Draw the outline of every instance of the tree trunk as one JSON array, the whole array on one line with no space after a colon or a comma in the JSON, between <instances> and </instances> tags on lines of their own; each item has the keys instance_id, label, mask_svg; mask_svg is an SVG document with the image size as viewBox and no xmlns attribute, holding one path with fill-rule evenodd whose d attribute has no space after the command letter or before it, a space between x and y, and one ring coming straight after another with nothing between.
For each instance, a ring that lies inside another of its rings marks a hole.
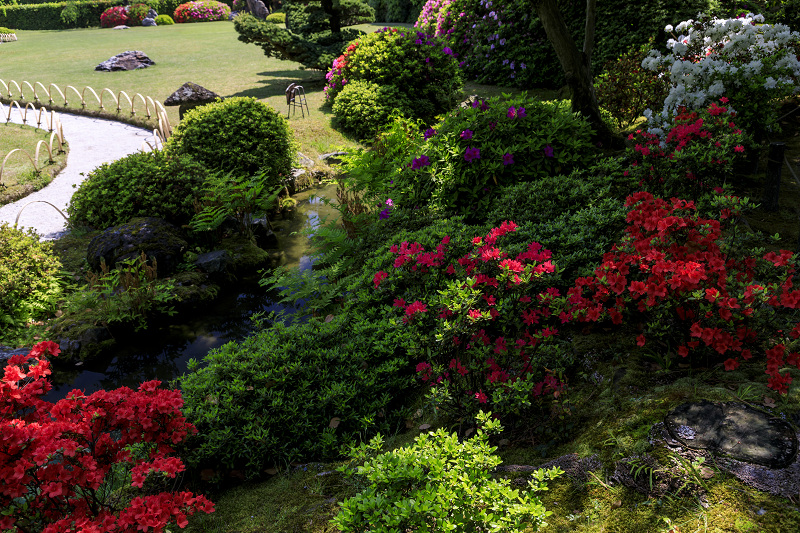
<instances>
[{"instance_id":1,"label":"tree trunk","mask_svg":"<svg viewBox=\"0 0 800 533\"><path fill-rule=\"evenodd\" d=\"M334 0L321 0L321 6L325 13L329 15L330 19L330 30L335 33L341 32L341 13L338 5L334 6Z\"/></svg>"},{"instance_id":2,"label":"tree trunk","mask_svg":"<svg viewBox=\"0 0 800 533\"><path fill-rule=\"evenodd\" d=\"M594 140L606 148L619 148L624 146L623 139L614 133L606 126L601 117L592 79L590 58L594 39L595 0L587 0L586 36L583 53L579 50L563 19L556 0L536 0L534 4L535 10L556 53L565 75L566 81L572 93L572 109L588 119L595 131Z\"/></svg>"}]
</instances>

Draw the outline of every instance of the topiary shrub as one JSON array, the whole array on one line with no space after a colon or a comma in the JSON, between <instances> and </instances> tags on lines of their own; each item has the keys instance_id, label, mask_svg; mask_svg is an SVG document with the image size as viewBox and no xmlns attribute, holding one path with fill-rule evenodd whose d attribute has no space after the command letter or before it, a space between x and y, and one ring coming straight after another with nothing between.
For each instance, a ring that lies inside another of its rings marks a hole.
<instances>
[{"instance_id":1,"label":"topiary shrub","mask_svg":"<svg viewBox=\"0 0 800 533\"><path fill-rule=\"evenodd\" d=\"M128 25L135 26L139 26L142 24L142 20L146 17L150 9L148 5L143 3L139 3L128 6Z\"/></svg>"},{"instance_id":2,"label":"topiary shrub","mask_svg":"<svg viewBox=\"0 0 800 533\"><path fill-rule=\"evenodd\" d=\"M471 105L457 109L424 134L426 140L415 153L406 155L408 160L397 162L402 169L393 179L398 193L394 202L407 207L429 203L450 211L461 213L473 218L480 217L503 187L523 181L534 181L550 175L566 174L589 163L596 152L590 141L591 129L587 121L571 112L569 101L541 102L523 95L512 99L474 100ZM414 196L407 196L406 190L413 191Z\"/></svg>"},{"instance_id":3,"label":"topiary shrub","mask_svg":"<svg viewBox=\"0 0 800 533\"><path fill-rule=\"evenodd\" d=\"M160 14L155 18L156 26L174 25L175 23L173 19L169 15L165 14Z\"/></svg>"},{"instance_id":4,"label":"topiary shrub","mask_svg":"<svg viewBox=\"0 0 800 533\"><path fill-rule=\"evenodd\" d=\"M207 175L205 167L183 154L168 154L162 151L136 152L111 163L104 164L92 171L73 196L67 210L70 216L70 224L77 227L81 225L104 228L128 222L132 218L149 216L162 218L178 226L187 224L195 213L194 202L202 196L202 187Z\"/></svg>"},{"instance_id":5,"label":"topiary shrub","mask_svg":"<svg viewBox=\"0 0 800 533\"><path fill-rule=\"evenodd\" d=\"M268 188L279 184L282 179L290 175L296 155L296 144L286 119L269 105L247 97L235 97L196 108L186 113L167 143L167 152L187 154L211 169L226 171L238 175L252 175L264 173L268 176Z\"/></svg>"},{"instance_id":6,"label":"topiary shrub","mask_svg":"<svg viewBox=\"0 0 800 533\"><path fill-rule=\"evenodd\" d=\"M23 231L2 223L0 227L0 267L0 331L5 330L7 326L14 326L39 317L54 309L61 292L58 276L62 265L52 252L52 242L40 242L36 233Z\"/></svg>"},{"instance_id":7,"label":"topiary shrub","mask_svg":"<svg viewBox=\"0 0 800 533\"><path fill-rule=\"evenodd\" d=\"M285 24L286 20L286 14L282 12L277 13L271 13L264 19L268 22L275 24Z\"/></svg>"},{"instance_id":8,"label":"topiary shrub","mask_svg":"<svg viewBox=\"0 0 800 533\"><path fill-rule=\"evenodd\" d=\"M210 352L203 367L190 361L190 372L179 379L184 398L184 414L200 430L188 445L186 460L196 467L207 466L218 469L242 469L248 478L260 476L263 470L295 461L338 457L341 445L368 431L389 429L396 420L391 410L399 394L409 383L411 369L403 351L396 347L403 331L342 313L328 323L318 320L288 326L278 322L239 343L233 342Z\"/></svg>"},{"instance_id":9,"label":"topiary shrub","mask_svg":"<svg viewBox=\"0 0 800 533\"><path fill-rule=\"evenodd\" d=\"M413 105L408 97L396 87L391 85L379 85L372 82L357 80L347 84L337 97L333 105L333 111L341 127L352 132L360 139L372 139L390 120L391 114L407 114Z\"/></svg>"},{"instance_id":10,"label":"topiary shrub","mask_svg":"<svg viewBox=\"0 0 800 533\"><path fill-rule=\"evenodd\" d=\"M112 28L121 25L127 25L129 19L128 18L127 10L125 6L116 6L107 9L100 15L100 25L104 28Z\"/></svg>"},{"instance_id":11,"label":"topiary shrub","mask_svg":"<svg viewBox=\"0 0 800 533\"><path fill-rule=\"evenodd\" d=\"M284 4L285 16L284 21L288 30L306 36L331 30L330 15L325 12L320 1L316 0L302 1L304 2L288 2ZM358 24L375 22L375 10L360 0L339 0L336 7L338 11L341 28Z\"/></svg>"},{"instance_id":12,"label":"topiary shrub","mask_svg":"<svg viewBox=\"0 0 800 533\"><path fill-rule=\"evenodd\" d=\"M231 10L230 6L214 0L200 0L182 4L177 7L174 12L174 21L178 23L203 22L228 20Z\"/></svg>"},{"instance_id":13,"label":"topiary shrub","mask_svg":"<svg viewBox=\"0 0 800 533\"><path fill-rule=\"evenodd\" d=\"M335 60L332 69L325 75L328 82L325 89L326 98L332 105L347 84L358 80L367 81L382 86L393 86L408 98L410 105L402 110L405 115L430 122L437 115L452 109L459 101L463 84L456 61L450 48L444 47L437 41L427 39L424 35L396 28L385 28L354 41L348 46L344 54Z\"/></svg>"}]
</instances>

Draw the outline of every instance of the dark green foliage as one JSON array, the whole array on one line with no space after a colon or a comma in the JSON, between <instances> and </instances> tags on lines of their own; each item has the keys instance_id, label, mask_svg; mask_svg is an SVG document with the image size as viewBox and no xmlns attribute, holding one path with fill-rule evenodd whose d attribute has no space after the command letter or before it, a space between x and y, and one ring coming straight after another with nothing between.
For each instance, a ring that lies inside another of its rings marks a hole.
<instances>
[{"instance_id":1,"label":"dark green foliage","mask_svg":"<svg viewBox=\"0 0 800 533\"><path fill-rule=\"evenodd\" d=\"M323 9L319 0L312 0L307 2L286 2L284 7L286 28L291 32L307 36L331 30L330 17ZM341 27L371 22L375 21L375 10L367 4L359 0L339 0L338 7Z\"/></svg>"},{"instance_id":2,"label":"dark green foliage","mask_svg":"<svg viewBox=\"0 0 800 533\"><path fill-rule=\"evenodd\" d=\"M307 68L319 70L327 70L335 58L341 55L348 43L364 33L357 30L347 29L335 33L328 30L324 32L307 36L296 34L272 23L260 20L248 13L240 13L234 20L234 28L239 34L238 39L245 43L251 43L260 46L268 57L299 62Z\"/></svg>"},{"instance_id":3,"label":"dark green foliage","mask_svg":"<svg viewBox=\"0 0 800 533\"><path fill-rule=\"evenodd\" d=\"M3 223L0 226L0 285L0 332L5 331L8 327L23 323L30 319L38 318L53 310L61 291L58 279L61 263L52 253L52 242L41 242L35 233L27 233Z\"/></svg>"},{"instance_id":4,"label":"dark green foliage","mask_svg":"<svg viewBox=\"0 0 800 533\"><path fill-rule=\"evenodd\" d=\"M155 151L151 152L137 152L110 163L104 164L92 171L73 196L68 210L72 226L83 225L104 228L124 223L134 217L149 216L159 217L179 226L188 223L194 214L194 202L200 198L203 183L207 175L206 167L184 155Z\"/></svg>"},{"instance_id":5,"label":"dark green foliage","mask_svg":"<svg viewBox=\"0 0 800 533\"><path fill-rule=\"evenodd\" d=\"M317 320L288 326L280 322L240 343L230 343L209 353L202 368L194 362L189 364L191 372L179 380L185 403L184 414L200 431L190 442L186 458L191 465L225 469L242 468L248 477L257 477L267 468L286 465L295 460L311 460L337 457L342 444L352 442L369 430L390 428L395 419L391 410L399 393L408 385L412 371L403 351L397 348L402 331L385 328L382 322L341 314L328 323Z\"/></svg>"},{"instance_id":6,"label":"dark green foliage","mask_svg":"<svg viewBox=\"0 0 800 533\"><path fill-rule=\"evenodd\" d=\"M443 26L443 32L453 29L448 38L450 45L459 55L459 60L464 62L465 78L470 81L516 87L560 87L565 83L559 62L531 3L526 0L512 0L481 5L480 0L456 0L449 5L442 3L451 14L450 21ZM664 26L695 17L698 12L713 13L717 3L710 0L651 0L647 2L632 2L624 0L597 3L595 43L592 59L593 71L597 74L606 63L654 38L658 47L665 45L668 36L663 32ZM586 1L564 0L558 2L563 17L578 47L583 47ZM424 9L419 21L428 23L422 25L421 30L432 34L436 25L436 17L431 18Z\"/></svg>"},{"instance_id":7,"label":"dark green foliage","mask_svg":"<svg viewBox=\"0 0 800 533\"><path fill-rule=\"evenodd\" d=\"M195 108L186 113L167 143L167 153L187 154L212 169L244 176L263 174L267 177L267 188L271 190L280 185L282 179L290 176L296 153L296 145L291 131L285 118L268 105L252 98L236 97Z\"/></svg>"},{"instance_id":8,"label":"dark green foliage","mask_svg":"<svg viewBox=\"0 0 800 533\"><path fill-rule=\"evenodd\" d=\"M412 23L416 21L426 0L368 0L369 5L374 8L376 20L383 22L391 22Z\"/></svg>"},{"instance_id":9,"label":"dark green foliage","mask_svg":"<svg viewBox=\"0 0 800 533\"><path fill-rule=\"evenodd\" d=\"M596 151L590 141L591 130L585 119L571 113L569 102L539 102L524 95L513 99L491 99L487 101L475 101L473 106L462 107L448 114L441 123L433 126L437 133L428 139L412 157L416 158L427 157L430 164L419 168L404 167L395 183L403 191L412 182L414 193L425 190L424 184L429 183L433 193L427 201L448 211L479 218L502 187L525 181L534 181L550 175L564 174L588 164ZM424 199L417 197L410 199L414 206ZM401 205L410 205L406 199L400 197Z\"/></svg>"},{"instance_id":10,"label":"dark green foliage","mask_svg":"<svg viewBox=\"0 0 800 533\"><path fill-rule=\"evenodd\" d=\"M646 70L641 65L654 45L652 38L649 42L637 48L629 50L615 61L606 64L603 73L595 79L594 84L598 101L601 107L611 113L623 126L629 125L641 116L647 108L656 112L660 111L669 92L670 80L668 73Z\"/></svg>"},{"instance_id":11,"label":"dark green foliage","mask_svg":"<svg viewBox=\"0 0 800 533\"><path fill-rule=\"evenodd\" d=\"M19 30L54 30L81 27L100 26L100 15L108 8L119 4L119 0L89 0L85 1L15 5L0 7L0 26L10 27ZM68 17L62 17L62 13L69 3L70 8Z\"/></svg>"},{"instance_id":12,"label":"dark green foliage","mask_svg":"<svg viewBox=\"0 0 800 533\"><path fill-rule=\"evenodd\" d=\"M346 85L337 97L333 105L333 111L341 127L352 132L360 139L372 139L384 125L388 123L392 114L407 114L412 106L411 101L397 87L390 85L381 85L371 82L359 80L355 80Z\"/></svg>"},{"instance_id":13,"label":"dark green foliage","mask_svg":"<svg viewBox=\"0 0 800 533\"><path fill-rule=\"evenodd\" d=\"M565 291L576 277L590 275L603 256L619 238L623 231L628 210L624 205L625 195L634 190L635 183L623 178L621 162L616 159L607 159L585 170L578 170L567 176L549 176L533 182L522 183L508 187L496 198L487 217L487 225L496 226L508 219L520 225L518 231L507 237L507 252L512 256L523 251L532 240L538 242L551 251L558 271L551 279L553 285Z\"/></svg>"}]
</instances>

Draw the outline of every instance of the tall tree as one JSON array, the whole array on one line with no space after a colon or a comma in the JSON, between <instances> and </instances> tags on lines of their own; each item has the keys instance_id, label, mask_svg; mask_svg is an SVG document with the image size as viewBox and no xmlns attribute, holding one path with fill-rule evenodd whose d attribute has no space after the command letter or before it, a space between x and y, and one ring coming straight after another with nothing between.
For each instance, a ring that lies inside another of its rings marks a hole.
<instances>
[{"instance_id":1,"label":"tall tree","mask_svg":"<svg viewBox=\"0 0 800 533\"><path fill-rule=\"evenodd\" d=\"M572 94L572 109L586 117L594 127L595 139L605 147L622 147L624 143L622 138L611 131L601 118L598 101L595 93L591 71L591 58L594 40L596 9L596 0L587 0L585 27L585 36L582 50L579 50L562 16L556 0L531 0L549 40L553 46L565 75L565 79Z\"/></svg>"}]
</instances>

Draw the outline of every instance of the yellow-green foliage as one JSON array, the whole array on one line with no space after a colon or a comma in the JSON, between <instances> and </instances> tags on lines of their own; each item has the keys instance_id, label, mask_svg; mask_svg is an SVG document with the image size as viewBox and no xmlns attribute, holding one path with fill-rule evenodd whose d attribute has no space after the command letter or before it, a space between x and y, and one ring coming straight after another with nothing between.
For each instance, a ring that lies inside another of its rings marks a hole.
<instances>
[{"instance_id":1,"label":"yellow-green foliage","mask_svg":"<svg viewBox=\"0 0 800 533\"><path fill-rule=\"evenodd\" d=\"M61 264L52 252L52 245L47 242L40 242L35 234L27 233L3 223L0 227L0 299L0 324L7 326L39 317L53 308L56 300L60 294L60 288L57 277Z\"/></svg>"}]
</instances>

